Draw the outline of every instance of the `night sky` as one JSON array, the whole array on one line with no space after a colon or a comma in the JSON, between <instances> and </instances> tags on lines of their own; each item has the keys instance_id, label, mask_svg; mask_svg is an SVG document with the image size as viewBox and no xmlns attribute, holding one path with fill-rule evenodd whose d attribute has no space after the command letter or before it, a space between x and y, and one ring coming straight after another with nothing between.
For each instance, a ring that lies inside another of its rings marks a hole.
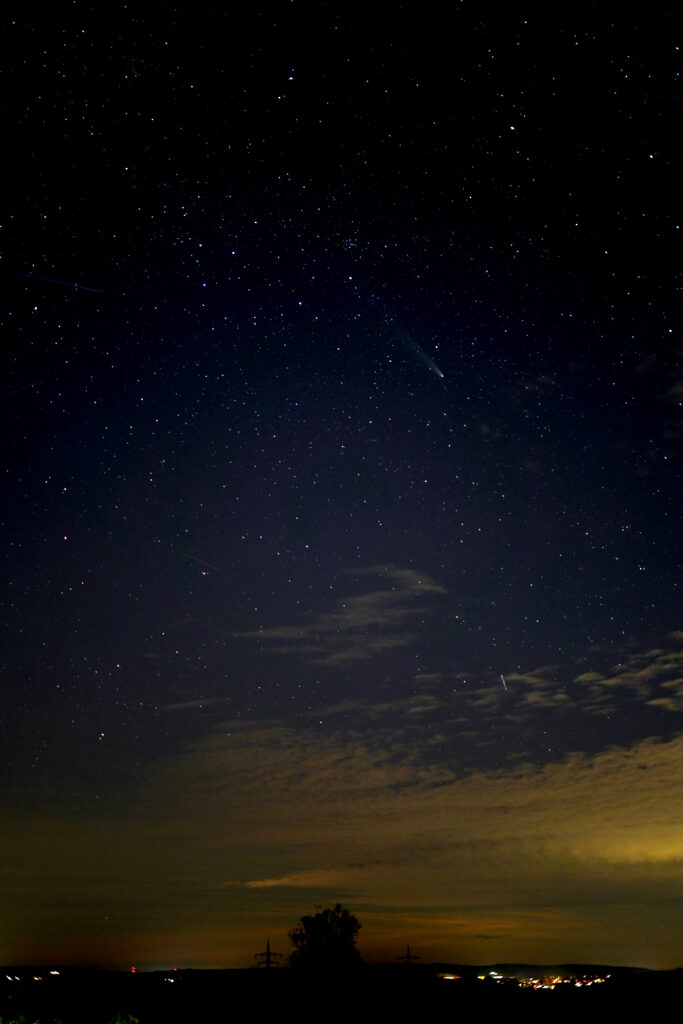
<instances>
[{"instance_id":1,"label":"night sky","mask_svg":"<svg viewBox=\"0 0 683 1024\"><path fill-rule=\"evenodd\" d=\"M248 966L266 942L284 954L299 916L340 901L358 915L363 957L394 959L409 945L425 961L588 961L670 968L683 963L683 625L679 602L683 372L680 368L680 53L673 14L606 5L449 4L447 14L420 4L279 3L58 5L41 19L25 4L4 17L0 88L4 155L1 229L2 607L0 962L90 963L111 966Z\"/></svg>"}]
</instances>

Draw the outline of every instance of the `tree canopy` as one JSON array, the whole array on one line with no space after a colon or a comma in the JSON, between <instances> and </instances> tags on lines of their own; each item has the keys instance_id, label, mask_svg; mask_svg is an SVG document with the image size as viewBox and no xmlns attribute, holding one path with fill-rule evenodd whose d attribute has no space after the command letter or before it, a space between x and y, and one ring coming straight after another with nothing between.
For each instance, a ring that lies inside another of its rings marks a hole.
<instances>
[{"instance_id":1,"label":"tree canopy","mask_svg":"<svg viewBox=\"0 0 683 1024\"><path fill-rule=\"evenodd\" d=\"M357 934L361 926L356 917L338 903L332 908L320 909L316 914L302 917L296 927L288 934L295 948L289 959L290 966L319 969L347 969L362 965L360 954L356 947Z\"/></svg>"}]
</instances>

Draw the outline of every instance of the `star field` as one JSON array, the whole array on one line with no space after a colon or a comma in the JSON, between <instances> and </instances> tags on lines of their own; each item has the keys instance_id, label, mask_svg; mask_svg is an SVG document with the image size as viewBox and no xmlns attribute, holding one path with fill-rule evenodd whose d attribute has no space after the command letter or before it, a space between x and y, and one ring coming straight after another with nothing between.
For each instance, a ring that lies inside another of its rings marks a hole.
<instances>
[{"instance_id":1,"label":"star field","mask_svg":"<svg viewBox=\"0 0 683 1024\"><path fill-rule=\"evenodd\" d=\"M6 906L0 960L142 963L245 966L265 934L285 933L310 906L343 900L360 916L369 959L409 943L442 960L576 959L676 967L683 947L671 890L683 856L679 751L683 697L680 607L680 229L678 160L680 57L671 14L491 10L461 2L440 19L400 4L389 18L328 3L114 8L5 16L2 105L8 176L2 225L2 675ZM586 807L571 817L557 793ZM132 851L124 872L109 850Z\"/></svg>"}]
</instances>

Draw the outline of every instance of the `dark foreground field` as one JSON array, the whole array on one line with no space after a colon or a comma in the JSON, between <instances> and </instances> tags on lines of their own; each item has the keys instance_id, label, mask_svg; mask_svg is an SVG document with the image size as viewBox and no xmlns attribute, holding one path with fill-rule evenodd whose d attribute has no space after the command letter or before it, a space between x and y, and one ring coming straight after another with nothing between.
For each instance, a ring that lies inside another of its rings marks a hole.
<instances>
[{"instance_id":1,"label":"dark foreground field","mask_svg":"<svg viewBox=\"0 0 683 1024\"><path fill-rule=\"evenodd\" d=\"M355 973L320 975L286 969L267 971L181 971L174 976L166 973L137 974L66 969L57 977L43 976L43 980L3 981L0 985L0 1024L35 1024L133 1024L211 1024L238 1016L257 1017L271 1013L285 1019L330 1020L346 1019L350 1024L378 1017L438 1019L444 1014L484 1015L487 1020L502 1014L523 1014L525 1019L598 1021L629 1010L629 1015L653 1012L665 1005L681 1005L683 972L623 973L600 985L579 989L567 986L551 991L520 990L513 982L494 984L470 979L445 981L426 969L375 968L365 968Z\"/></svg>"}]
</instances>

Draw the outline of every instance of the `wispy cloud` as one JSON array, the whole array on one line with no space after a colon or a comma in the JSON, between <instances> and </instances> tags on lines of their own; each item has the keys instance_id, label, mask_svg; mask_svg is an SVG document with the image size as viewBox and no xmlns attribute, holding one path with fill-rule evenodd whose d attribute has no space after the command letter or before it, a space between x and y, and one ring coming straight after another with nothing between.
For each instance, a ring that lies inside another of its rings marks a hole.
<instances>
[{"instance_id":1,"label":"wispy cloud","mask_svg":"<svg viewBox=\"0 0 683 1024\"><path fill-rule=\"evenodd\" d=\"M191 842L202 850L205 882L230 882L248 893L266 890L296 908L298 891L307 890L309 902L351 897L358 910L401 907L404 912L430 907L471 915L495 909L569 905L590 907L601 901L629 904L635 917L650 900L669 899L683 860L683 814L678 797L683 787L683 735L667 743L649 737L630 747L615 747L593 756L577 752L540 768L532 764L456 777L443 765L426 766L406 756L403 742L392 744L390 736L343 742L316 734L301 735L282 726L244 730L236 743L218 735L200 745L174 768L176 816L196 821ZM164 771L151 784L151 794L169 790Z\"/></svg>"},{"instance_id":2,"label":"wispy cloud","mask_svg":"<svg viewBox=\"0 0 683 1024\"><path fill-rule=\"evenodd\" d=\"M579 684L590 697L596 711L600 711L600 706L611 702L617 693L621 693L650 706L657 706L676 711L681 709L677 701L683 689L683 650L677 649L654 648L639 652L626 653L622 660L599 671L594 669L582 673L574 679L574 683ZM674 631L668 635L676 648L681 648L680 631Z\"/></svg>"},{"instance_id":3,"label":"wispy cloud","mask_svg":"<svg viewBox=\"0 0 683 1024\"><path fill-rule=\"evenodd\" d=\"M200 698L193 700L177 703L163 705L160 710L171 711L182 711L186 710L225 706L231 702L232 698L228 697L219 697L217 698Z\"/></svg>"},{"instance_id":4,"label":"wispy cloud","mask_svg":"<svg viewBox=\"0 0 683 1024\"><path fill-rule=\"evenodd\" d=\"M81 924L81 935L101 928L101 916L116 894L116 926L162 957L169 941L177 945L179 907L185 931L230 932L231 922L246 915L272 936L272 919L282 922L281 933L318 902L340 899L361 915L365 937L377 943L392 940L396 912L438 944L442 956L476 935L493 936L492 958L511 957L520 950L542 949L550 928L564 954L569 927L585 938L586 922L599 906L603 945L624 963L630 959L629 936L637 934L644 914L657 921L658 943L672 950L681 940L681 919L674 895L683 860L683 734L665 743L653 736L592 755L576 751L541 767L532 763L459 775L447 759L429 765L378 717L378 728L355 736L296 729L285 722L226 726L188 749L157 764L127 795L119 816L36 816L33 812L3 831L4 912L15 929L28 917L49 933L55 906ZM421 720L425 704L405 702L404 719Z\"/></svg>"},{"instance_id":5,"label":"wispy cloud","mask_svg":"<svg viewBox=\"0 0 683 1024\"><path fill-rule=\"evenodd\" d=\"M598 750L613 744L633 744L648 736L670 737L683 706L683 651L676 635L668 636L664 645L641 650L625 649L620 660L613 651L591 651L582 661L582 671L577 674L577 661L525 669L501 667L505 685L494 670L482 676L459 669L416 674L413 686L393 687L391 676L372 691L372 697L355 696L327 706L318 700L309 707L298 705L294 716L282 722L303 736L318 730L341 746L358 740L370 745L380 736L387 737L387 745L411 749L416 759L432 765L446 759L451 772L461 775L486 766L520 764L533 758L539 765L569 754L585 735L587 749ZM245 718L229 723L224 721L231 704L221 697L168 705L166 711L196 711L232 734L233 743L242 735ZM354 624L343 636L357 654L361 644ZM267 720L272 720L273 708L267 706ZM321 645L311 656L321 658ZM251 711L252 726L260 719Z\"/></svg>"},{"instance_id":6,"label":"wispy cloud","mask_svg":"<svg viewBox=\"0 0 683 1024\"><path fill-rule=\"evenodd\" d=\"M256 640L273 653L298 656L317 664L338 665L368 659L409 644L413 638L419 617L432 613L431 599L447 591L427 575L414 570L378 566L352 573L357 588L367 581L381 581L383 587L359 593L350 593L339 599L332 610L320 613L298 623L237 633L239 637Z\"/></svg>"},{"instance_id":7,"label":"wispy cloud","mask_svg":"<svg viewBox=\"0 0 683 1024\"><path fill-rule=\"evenodd\" d=\"M540 955L549 948L568 958L568 937L574 936L576 955L589 956L585 936L599 933L599 947L619 962L661 962L661 951L681 948L683 915L676 895L683 861L683 735L646 732L647 724L669 722L682 696L678 636L669 636L665 645L615 656L596 651L581 673L568 664L505 672L506 691L496 678L455 683L447 673L430 673L412 693L345 700L295 719L222 721L216 704L213 733L149 767L144 777L121 794L118 814L39 813L32 807L4 828L0 877L7 934L15 939L27 922L47 935L65 914L80 935L100 936L105 913L115 915L115 928L158 956L195 933L217 942L245 917L254 922L255 935L271 934L275 919L282 935L316 903L340 899L361 916L365 942L396 944L396 918L418 938L437 956L456 956L460 938L471 952L481 935L492 959ZM640 732L631 742L611 742L606 720L592 717L621 699ZM538 760L538 743L524 755L530 730L556 721L566 743ZM634 935L643 943L642 920L650 920L650 954L630 941ZM590 751L584 737L599 727L601 748ZM492 756L482 761L483 744Z\"/></svg>"},{"instance_id":8,"label":"wispy cloud","mask_svg":"<svg viewBox=\"0 0 683 1024\"><path fill-rule=\"evenodd\" d=\"M348 884L353 879L353 869L314 869L281 876L248 881L244 883L246 888L253 889L285 888L321 890L327 889L339 891L341 887Z\"/></svg>"}]
</instances>

